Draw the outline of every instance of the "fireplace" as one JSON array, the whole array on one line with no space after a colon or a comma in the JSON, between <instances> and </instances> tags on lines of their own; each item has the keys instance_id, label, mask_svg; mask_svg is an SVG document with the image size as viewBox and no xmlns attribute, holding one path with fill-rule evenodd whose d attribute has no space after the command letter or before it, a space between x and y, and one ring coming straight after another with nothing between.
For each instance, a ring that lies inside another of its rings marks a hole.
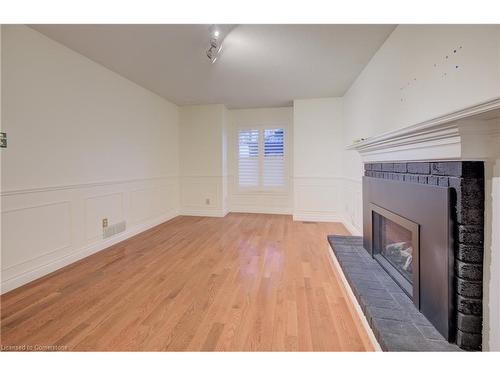
<instances>
[{"instance_id":1,"label":"fireplace","mask_svg":"<svg viewBox=\"0 0 500 375\"><path fill-rule=\"evenodd\" d=\"M482 311L482 267L484 204L484 168L482 162L412 162L408 163L377 163L365 164L365 175L363 179L363 246L397 284L415 306L432 324L446 340L466 349L481 349Z\"/></svg>"},{"instance_id":2,"label":"fireplace","mask_svg":"<svg viewBox=\"0 0 500 375\"><path fill-rule=\"evenodd\" d=\"M419 295L418 291L419 279L419 263L418 259L419 251L419 225L416 223L372 203L369 205L372 215L372 226L373 232L372 241L372 250L373 256L387 272L413 301L418 308L419 305Z\"/></svg>"}]
</instances>

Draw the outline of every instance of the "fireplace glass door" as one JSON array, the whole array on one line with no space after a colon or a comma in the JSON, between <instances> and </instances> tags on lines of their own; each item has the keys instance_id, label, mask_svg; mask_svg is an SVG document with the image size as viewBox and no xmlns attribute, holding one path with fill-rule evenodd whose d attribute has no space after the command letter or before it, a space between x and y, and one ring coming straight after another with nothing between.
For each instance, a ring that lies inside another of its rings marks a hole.
<instances>
[{"instance_id":1,"label":"fireplace glass door","mask_svg":"<svg viewBox=\"0 0 500 375\"><path fill-rule=\"evenodd\" d=\"M388 273L414 301L418 300L418 296L414 295L418 288L418 256L419 236L418 224L408 220L396 214L372 204L373 252L373 256L382 266Z\"/></svg>"}]
</instances>

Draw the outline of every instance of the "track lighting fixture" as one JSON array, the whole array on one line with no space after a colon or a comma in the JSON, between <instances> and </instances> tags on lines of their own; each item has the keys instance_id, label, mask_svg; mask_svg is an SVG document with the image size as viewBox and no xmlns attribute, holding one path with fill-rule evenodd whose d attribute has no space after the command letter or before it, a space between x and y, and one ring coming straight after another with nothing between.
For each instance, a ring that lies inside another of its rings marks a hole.
<instances>
[{"instance_id":1,"label":"track lighting fixture","mask_svg":"<svg viewBox=\"0 0 500 375\"><path fill-rule=\"evenodd\" d=\"M210 46L206 52L207 57L209 58L212 64L215 63L222 48L222 40L220 37L220 31L216 25L212 25L209 30L210 32Z\"/></svg>"}]
</instances>

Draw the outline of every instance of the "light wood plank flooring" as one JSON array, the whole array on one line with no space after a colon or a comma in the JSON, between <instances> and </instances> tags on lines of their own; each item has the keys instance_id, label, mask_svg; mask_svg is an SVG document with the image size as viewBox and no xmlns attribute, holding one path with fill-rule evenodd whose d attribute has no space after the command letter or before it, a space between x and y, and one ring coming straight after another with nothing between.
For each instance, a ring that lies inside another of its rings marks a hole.
<instances>
[{"instance_id":1,"label":"light wood plank flooring","mask_svg":"<svg viewBox=\"0 0 500 375\"><path fill-rule=\"evenodd\" d=\"M349 234L341 224L293 222L292 216L232 213L223 218L178 217L6 294L1 297L1 342L4 350L13 345L62 346L63 350L88 351L324 351L357 351L374 350L348 298L328 252L327 234Z\"/></svg>"}]
</instances>

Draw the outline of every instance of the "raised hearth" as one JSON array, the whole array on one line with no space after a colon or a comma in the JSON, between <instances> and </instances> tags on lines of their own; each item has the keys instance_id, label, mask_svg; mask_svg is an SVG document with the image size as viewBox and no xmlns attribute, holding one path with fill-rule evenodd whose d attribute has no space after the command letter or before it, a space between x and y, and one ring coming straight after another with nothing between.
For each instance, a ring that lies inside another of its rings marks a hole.
<instances>
[{"instance_id":1,"label":"raised hearth","mask_svg":"<svg viewBox=\"0 0 500 375\"><path fill-rule=\"evenodd\" d=\"M459 351L460 349L455 345L448 343L429 321L415 306L408 297L396 283L385 271L382 267L363 247L363 237L343 236L328 236L330 244L348 282L383 351Z\"/></svg>"}]
</instances>

